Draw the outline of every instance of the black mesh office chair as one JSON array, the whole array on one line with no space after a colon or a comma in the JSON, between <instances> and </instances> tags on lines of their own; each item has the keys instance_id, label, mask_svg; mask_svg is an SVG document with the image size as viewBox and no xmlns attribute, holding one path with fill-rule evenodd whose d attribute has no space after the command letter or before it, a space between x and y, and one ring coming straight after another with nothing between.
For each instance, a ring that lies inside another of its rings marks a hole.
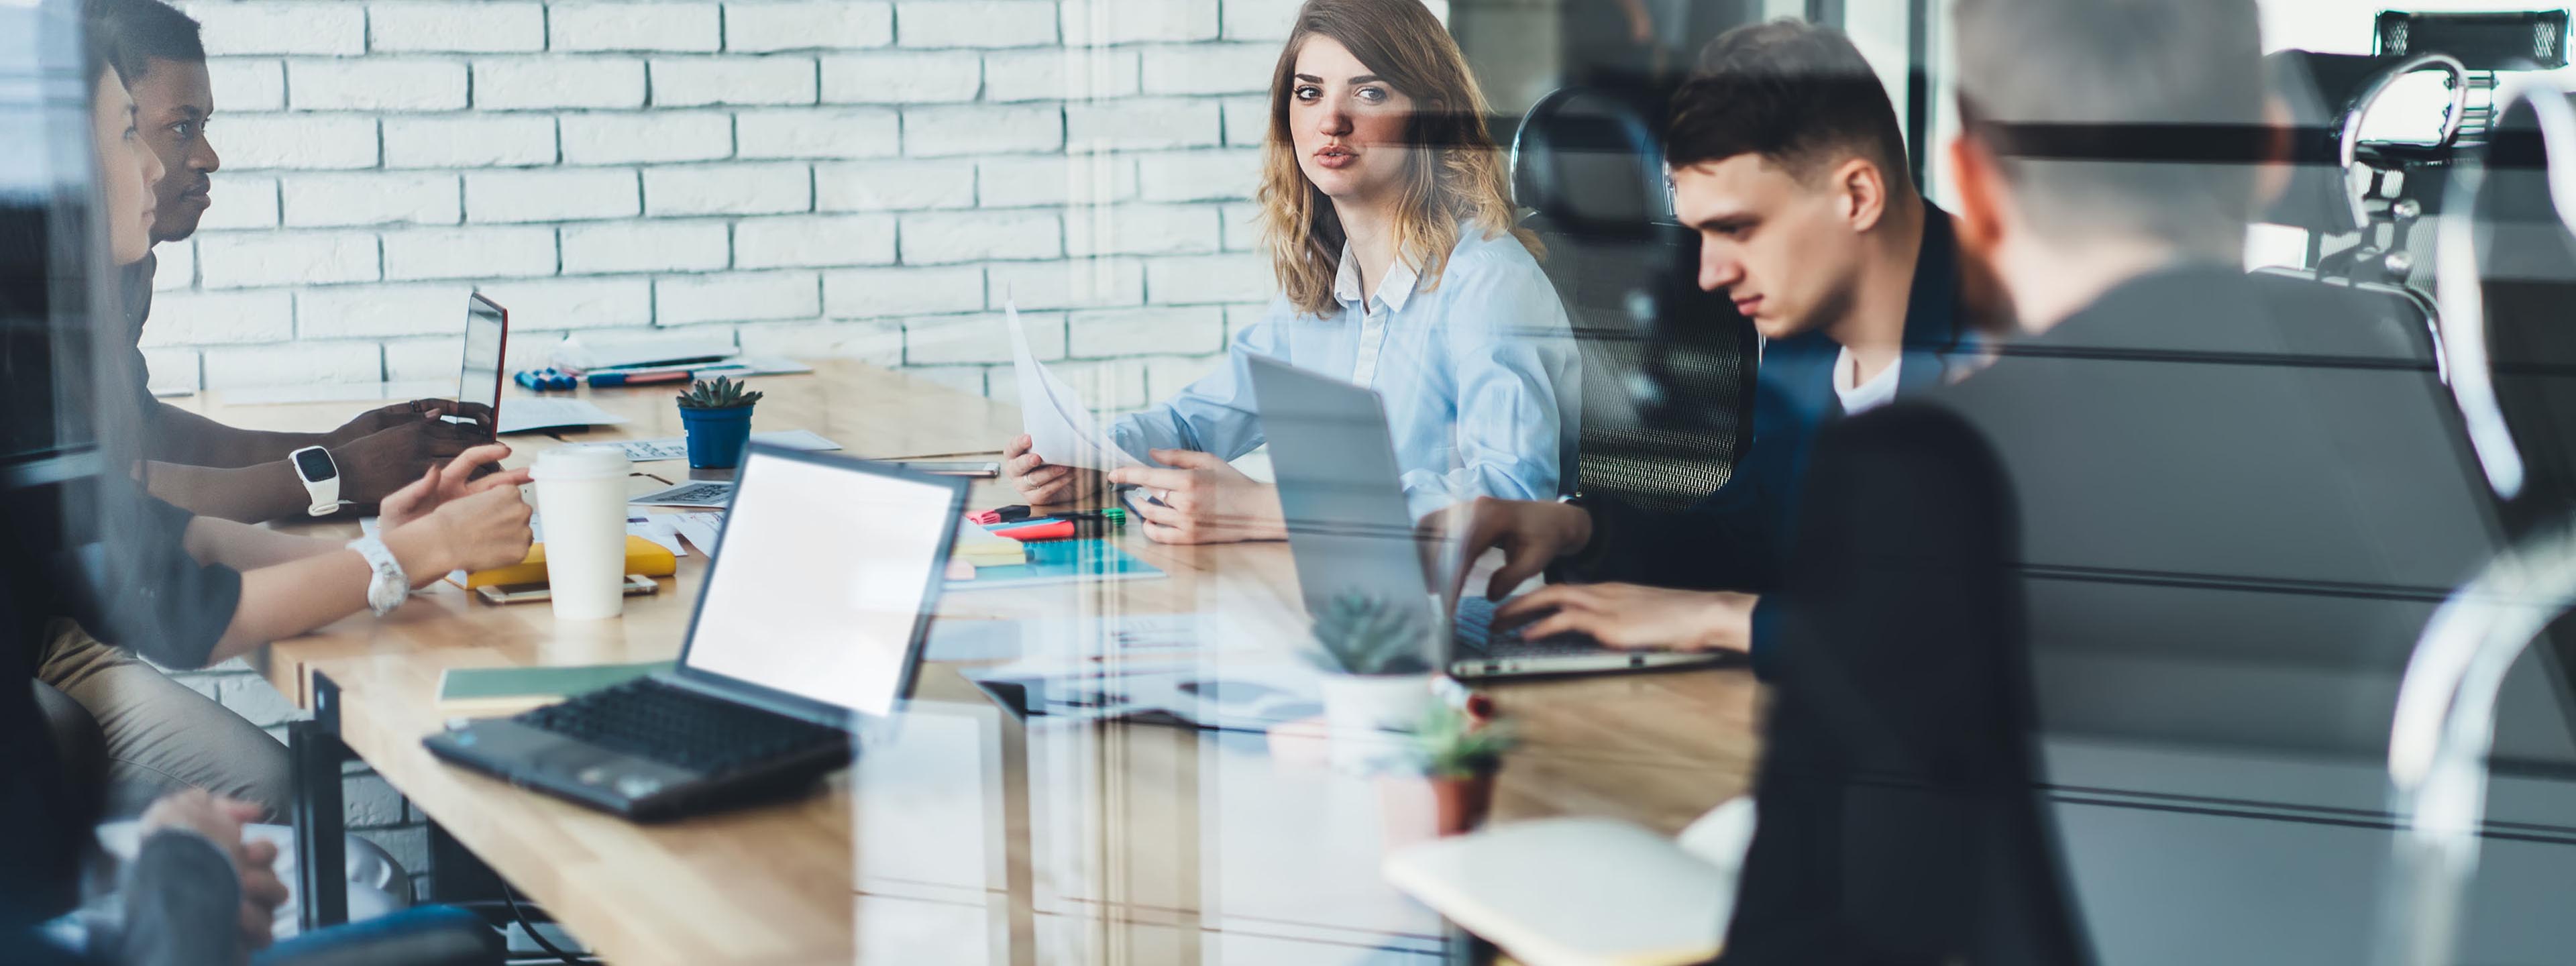
<instances>
[{"instance_id":1,"label":"black mesh office chair","mask_svg":"<svg viewBox=\"0 0 2576 966\"><path fill-rule=\"evenodd\" d=\"M1579 489L1648 509L1680 509L1699 501L1729 479L1748 425L1760 342L1750 325L1723 299L1697 290L1697 238L1671 221L1656 124L1661 99L1648 94L1570 87L1544 97L1524 118L1512 146L1515 191L1548 252L1543 264L1570 316L1584 366L1584 406L1580 441Z\"/></svg>"}]
</instances>

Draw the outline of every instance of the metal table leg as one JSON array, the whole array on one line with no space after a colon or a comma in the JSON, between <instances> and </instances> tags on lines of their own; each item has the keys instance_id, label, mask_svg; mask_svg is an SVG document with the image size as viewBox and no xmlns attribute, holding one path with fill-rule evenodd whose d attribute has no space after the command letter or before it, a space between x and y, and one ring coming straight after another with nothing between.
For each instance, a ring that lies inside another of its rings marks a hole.
<instances>
[{"instance_id":1,"label":"metal table leg","mask_svg":"<svg viewBox=\"0 0 2576 966\"><path fill-rule=\"evenodd\" d=\"M345 819L341 767L350 754L339 735L339 688L327 676L316 672L312 678L314 718L288 725L290 759L296 782L294 825L301 927L306 933L347 922Z\"/></svg>"}]
</instances>

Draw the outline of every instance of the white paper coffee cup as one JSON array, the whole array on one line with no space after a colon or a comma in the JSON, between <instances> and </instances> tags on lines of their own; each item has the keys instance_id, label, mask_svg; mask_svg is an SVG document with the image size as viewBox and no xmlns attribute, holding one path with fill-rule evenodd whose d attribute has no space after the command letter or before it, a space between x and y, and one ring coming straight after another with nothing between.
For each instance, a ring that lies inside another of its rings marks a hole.
<instances>
[{"instance_id":1,"label":"white paper coffee cup","mask_svg":"<svg viewBox=\"0 0 2576 966\"><path fill-rule=\"evenodd\" d=\"M631 464L622 451L612 447L577 445L553 448L539 455L530 473L536 486L553 612L558 619L593 620L617 617L622 613L626 532L626 495Z\"/></svg>"}]
</instances>

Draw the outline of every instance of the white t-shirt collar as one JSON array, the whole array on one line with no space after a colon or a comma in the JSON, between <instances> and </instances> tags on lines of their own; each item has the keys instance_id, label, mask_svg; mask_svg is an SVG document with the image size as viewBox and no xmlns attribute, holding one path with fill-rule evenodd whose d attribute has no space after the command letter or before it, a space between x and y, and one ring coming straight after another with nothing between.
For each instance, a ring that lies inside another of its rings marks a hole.
<instances>
[{"instance_id":1,"label":"white t-shirt collar","mask_svg":"<svg viewBox=\"0 0 2576 966\"><path fill-rule=\"evenodd\" d=\"M1855 415L1890 404L1897 394L1902 355L1892 360L1883 370L1864 384L1854 384L1857 367L1850 350L1844 347L1839 353L1835 362L1832 377L1834 389L1845 415Z\"/></svg>"}]
</instances>

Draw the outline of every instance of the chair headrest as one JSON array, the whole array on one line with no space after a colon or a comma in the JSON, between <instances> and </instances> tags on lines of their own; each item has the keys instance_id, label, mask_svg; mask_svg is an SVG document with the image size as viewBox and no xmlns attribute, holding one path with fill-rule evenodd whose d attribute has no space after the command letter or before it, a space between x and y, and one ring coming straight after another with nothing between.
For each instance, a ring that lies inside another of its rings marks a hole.
<instances>
[{"instance_id":1,"label":"chair headrest","mask_svg":"<svg viewBox=\"0 0 2576 966\"><path fill-rule=\"evenodd\" d=\"M1529 110L1513 142L1513 180L1518 203L1538 212L1559 230L1582 234L1630 236L1642 233L1649 222L1668 216L1655 97L1598 88L1564 88L1547 95Z\"/></svg>"}]
</instances>

